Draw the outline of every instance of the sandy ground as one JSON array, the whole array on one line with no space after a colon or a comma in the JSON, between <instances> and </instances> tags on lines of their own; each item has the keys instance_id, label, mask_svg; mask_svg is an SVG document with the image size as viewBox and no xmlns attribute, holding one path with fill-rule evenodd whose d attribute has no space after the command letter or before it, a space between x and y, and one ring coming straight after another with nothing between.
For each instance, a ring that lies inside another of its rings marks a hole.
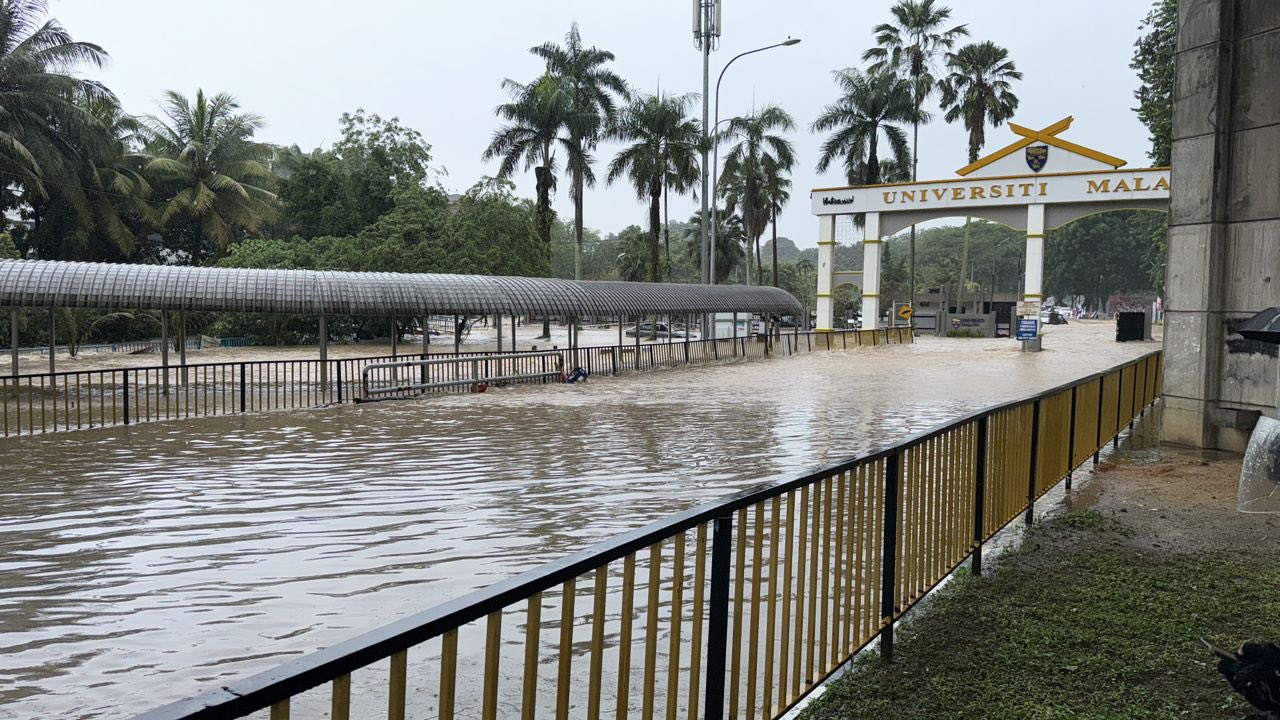
<instances>
[{"instance_id":1,"label":"sandy ground","mask_svg":"<svg viewBox=\"0 0 1280 720\"><path fill-rule=\"evenodd\" d=\"M1175 552L1201 552L1211 550L1230 550L1244 555L1261 554L1272 556L1280 545L1280 514L1244 513L1236 511L1241 455L1166 445L1154 445L1154 421L1137 428L1132 445L1111 460L1104 460L1084 483L1066 497L1067 506L1074 509L1092 509L1117 518L1136 531L1132 541L1151 548Z\"/></svg>"}]
</instances>

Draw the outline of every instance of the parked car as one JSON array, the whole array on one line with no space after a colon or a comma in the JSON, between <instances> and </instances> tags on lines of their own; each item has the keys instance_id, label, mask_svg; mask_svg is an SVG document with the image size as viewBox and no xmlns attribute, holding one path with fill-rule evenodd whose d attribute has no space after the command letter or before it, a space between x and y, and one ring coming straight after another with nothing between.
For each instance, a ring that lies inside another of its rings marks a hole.
<instances>
[{"instance_id":1,"label":"parked car","mask_svg":"<svg viewBox=\"0 0 1280 720\"><path fill-rule=\"evenodd\" d=\"M640 337L652 337L671 338L682 338L686 336L684 332L678 329L670 328L667 323L660 322L656 323L656 331L654 322L642 322L639 326L639 333ZM627 337L637 337L637 327L633 325L624 332Z\"/></svg>"}]
</instances>

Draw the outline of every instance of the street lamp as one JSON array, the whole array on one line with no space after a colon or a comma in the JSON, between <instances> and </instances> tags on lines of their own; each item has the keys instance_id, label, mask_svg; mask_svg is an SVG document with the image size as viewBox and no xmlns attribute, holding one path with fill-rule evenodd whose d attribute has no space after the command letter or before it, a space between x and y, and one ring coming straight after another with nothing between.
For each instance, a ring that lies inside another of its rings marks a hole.
<instances>
[{"instance_id":1,"label":"street lamp","mask_svg":"<svg viewBox=\"0 0 1280 720\"><path fill-rule=\"evenodd\" d=\"M711 218L709 234L709 284L716 284L716 229L718 218L717 196L718 192L718 136L713 143L712 177L711 195L709 199L711 204ZM736 60L748 55L779 47L792 46L802 42L797 38L789 38L784 41L744 52L737 55L727 62L720 73L716 83L715 104L715 119L713 136L718 133L719 119L719 103L720 85L726 71ZM750 283L749 274L746 282Z\"/></svg>"}]
</instances>

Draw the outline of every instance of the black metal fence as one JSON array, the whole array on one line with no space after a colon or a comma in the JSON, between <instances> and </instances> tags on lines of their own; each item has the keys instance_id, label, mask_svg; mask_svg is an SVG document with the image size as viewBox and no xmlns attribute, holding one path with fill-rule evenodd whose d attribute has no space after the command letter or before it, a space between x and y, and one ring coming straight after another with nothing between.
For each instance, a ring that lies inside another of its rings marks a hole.
<instances>
[{"instance_id":1,"label":"black metal fence","mask_svg":"<svg viewBox=\"0 0 1280 720\"><path fill-rule=\"evenodd\" d=\"M895 623L966 559L980 575L984 542L1025 512L1028 522L1036 500L1121 433L1161 394L1162 357L1158 352L1078 381L975 413L839 465L684 512L476 592L202 695L143 714L138 720L234 719L261 712L277 720L291 717L439 717L584 717L776 718L872 641L891 659Z\"/></svg>"},{"instance_id":2,"label":"black metal fence","mask_svg":"<svg viewBox=\"0 0 1280 720\"><path fill-rule=\"evenodd\" d=\"M363 368L367 365L391 361L451 357L461 362L492 360L511 353L472 352L440 354L411 354L326 360L312 359L246 361L25 374L0 377L0 436L25 435L172 419L315 407L357 400ZM912 341L909 329L898 328L873 331L785 333L766 342L751 336L719 340L641 343L558 349L567 368L582 367L592 374L620 374L688 364L705 364L736 358L754 358ZM430 392L469 392L468 385L436 388ZM378 381L391 381L389 371Z\"/></svg>"}]
</instances>

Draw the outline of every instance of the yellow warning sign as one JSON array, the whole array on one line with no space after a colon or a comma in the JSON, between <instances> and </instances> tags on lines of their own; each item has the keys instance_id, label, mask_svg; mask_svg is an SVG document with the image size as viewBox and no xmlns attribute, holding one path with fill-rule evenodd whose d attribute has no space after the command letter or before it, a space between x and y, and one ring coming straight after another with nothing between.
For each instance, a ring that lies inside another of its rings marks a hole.
<instances>
[{"instance_id":1,"label":"yellow warning sign","mask_svg":"<svg viewBox=\"0 0 1280 720\"><path fill-rule=\"evenodd\" d=\"M913 313L912 307L909 305L903 305L898 308L897 315L904 320L908 320L912 317Z\"/></svg>"}]
</instances>

